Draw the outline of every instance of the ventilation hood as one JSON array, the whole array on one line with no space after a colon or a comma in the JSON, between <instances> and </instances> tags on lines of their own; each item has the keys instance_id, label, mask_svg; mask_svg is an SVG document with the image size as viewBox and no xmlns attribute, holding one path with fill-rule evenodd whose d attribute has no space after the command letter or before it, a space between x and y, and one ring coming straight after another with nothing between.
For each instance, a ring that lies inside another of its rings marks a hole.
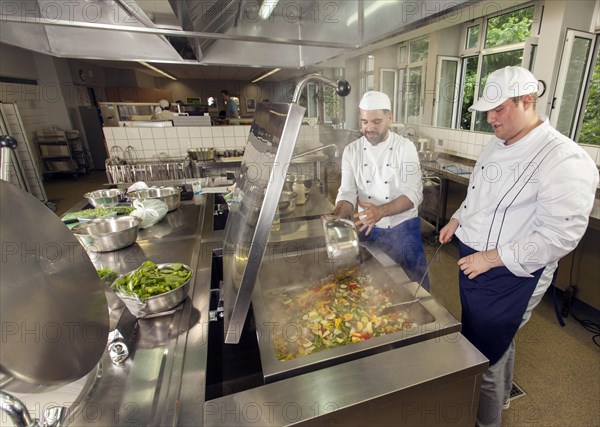
<instances>
[{"instance_id":1,"label":"ventilation hood","mask_svg":"<svg viewBox=\"0 0 600 427\"><path fill-rule=\"evenodd\" d=\"M429 23L449 13L465 1L443 2L436 1L372 0L201 0L77 0L65 2L50 0L18 0L2 3L0 34L0 41L53 56L71 58L218 65L272 67L302 69ZM270 4L270 14L264 18L259 17L259 11L264 2Z\"/></svg>"}]
</instances>

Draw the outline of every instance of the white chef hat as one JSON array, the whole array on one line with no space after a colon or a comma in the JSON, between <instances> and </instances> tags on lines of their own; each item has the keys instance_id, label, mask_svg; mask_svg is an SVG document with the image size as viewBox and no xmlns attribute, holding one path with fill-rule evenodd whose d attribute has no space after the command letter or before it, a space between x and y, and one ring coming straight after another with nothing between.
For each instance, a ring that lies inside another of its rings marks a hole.
<instances>
[{"instance_id":1,"label":"white chef hat","mask_svg":"<svg viewBox=\"0 0 600 427\"><path fill-rule=\"evenodd\" d=\"M508 66L495 71L489 75L483 91L482 96L469 107L468 111L489 111L497 107L510 98L517 97L538 92L539 88L538 81L530 71L522 67L512 66Z\"/></svg>"},{"instance_id":2,"label":"white chef hat","mask_svg":"<svg viewBox=\"0 0 600 427\"><path fill-rule=\"evenodd\" d=\"M165 100L166 99L161 99L159 102L159 106L164 109L165 108L169 108L170 104L169 101Z\"/></svg>"},{"instance_id":3,"label":"white chef hat","mask_svg":"<svg viewBox=\"0 0 600 427\"><path fill-rule=\"evenodd\" d=\"M367 91L363 96L358 107L363 110L391 110L391 103L389 97L385 93L377 91Z\"/></svg>"}]
</instances>

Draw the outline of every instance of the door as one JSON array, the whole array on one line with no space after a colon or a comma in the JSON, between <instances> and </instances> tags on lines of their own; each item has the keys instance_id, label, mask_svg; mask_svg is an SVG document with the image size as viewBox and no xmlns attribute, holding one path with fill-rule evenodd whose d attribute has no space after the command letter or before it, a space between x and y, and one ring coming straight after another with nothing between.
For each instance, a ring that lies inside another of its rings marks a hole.
<instances>
[{"instance_id":1,"label":"door","mask_svg":"<svg viewBox=\"0 0 600 427\"><path fill-rule=\"evenodd\" d=\"M99 113L97 107L93 106L84 106L79 107L79 111L93 164L95 170L105 170L105 162L107 158L107 151Z\"/></svg>"}]
</instances>

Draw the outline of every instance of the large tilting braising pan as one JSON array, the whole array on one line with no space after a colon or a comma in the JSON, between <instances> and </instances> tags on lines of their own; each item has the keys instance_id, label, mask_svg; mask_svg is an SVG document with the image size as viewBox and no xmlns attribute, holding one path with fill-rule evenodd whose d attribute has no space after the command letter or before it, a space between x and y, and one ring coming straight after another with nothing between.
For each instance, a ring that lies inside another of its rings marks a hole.
<instances>
[{"instance_id":1,"label":"large tilting braising pan","mask_svg":"<svg viewBox=\"0 0 600 427\"><path fill-rule=\"evenodd\" d=\"M104 286L88 256L70 231L53 212L33 196L6 182L0 180L0 237L2 248L2 265L0 271L0 319L2 326L3 341L0 347L0 389L10 392L43 392L80 379L92 370L99 362L107 343L109 328L108 309Z\"/></svg>"}]
</instances>

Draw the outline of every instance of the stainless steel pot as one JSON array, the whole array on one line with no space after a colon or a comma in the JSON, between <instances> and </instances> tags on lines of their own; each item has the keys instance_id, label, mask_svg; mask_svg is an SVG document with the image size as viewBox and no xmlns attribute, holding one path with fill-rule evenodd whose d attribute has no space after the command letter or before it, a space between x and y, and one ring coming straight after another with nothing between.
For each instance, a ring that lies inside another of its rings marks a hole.
<instances>
[{"instance_id":1,"label":"stainless steel pot","mask_svg":"<svg viewBox=\"0 0 600 427\"><path fill-rule=\"evenodd\" d=\"M178 208L180 204L180 194L183 189L176 187L161 187L157 188L150 188L137 190L127 193L127 196L132 200L159 199L166 203L168 207L168 211L172 211Z\"/></svg>"},{"instance_id":2,"label":"stainless steel pot","mask_svg":"<svg viewBox=\"0 0 600 427\"><path fill-rule=\"evenodd\" d=\"M290 191L283 191L280 197L278 205L279 212L281 216L287 215L292 213L295 209L296 205L296 201L298 197L297 193Z\"/></svg>"},{"instance_id":3,"label":"stainless steel pot","mask_svg":"<svg viewBox=\"0 0 600 427\"><path fill-rule=\"evenodd\" d=\"M197 161L211 161L215 159L215 155L216 151L214 148L194 148L186 150L191 159Z\"/></svg>"},{"instance_id":4,"label":"stainless steel pot","mask_svg":"<svg viewBox=\"0 0 600 427\"><path fill-rule=\"evenodd\" d=\"M426 162L433 162L437 161L439 153L438 153L435 151L430 149L426 149L424 153L423 152L422 160Z\"/></svg>"}]
</instances>

